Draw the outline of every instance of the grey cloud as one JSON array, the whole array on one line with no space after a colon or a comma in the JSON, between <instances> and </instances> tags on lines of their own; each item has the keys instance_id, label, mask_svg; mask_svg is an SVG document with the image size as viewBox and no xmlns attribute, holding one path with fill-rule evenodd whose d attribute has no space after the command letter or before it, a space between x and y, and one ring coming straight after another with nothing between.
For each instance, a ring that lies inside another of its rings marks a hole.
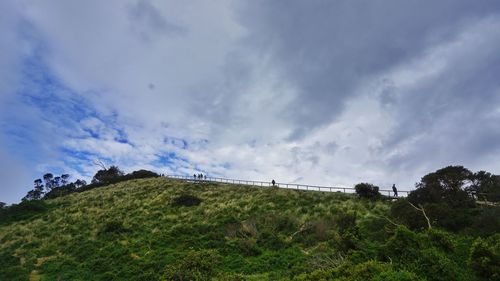
<instances>
[{"instance_id":1,"label":"grey cloud","mask_svg":"<svg viewBox=\"0 0 500 281\"><path fill-rule=\"evenodd\" d=\"M356 89L364 80L421 55L429 47L436 43L453 37L463 24L472 19L488 15L499 9L500 3L492 1L484 1L479 4L472 1L299 1L252 1L240 6L239 20L250 32L245 42L253 52L257 52L263 56L271 54L276 67L299 89L299 94L287 112L282 112L287 119L293 120L295 131L291 138L300 138L312 129L329 122L343 111L346 101L354 96Z\"/></svg>"},{"instance_id":2,"label":"grey cloud","mask_svg":"<svg viewBox=\"0 0 500 281\"><path fill-rule=\"evenodd\" d=\"M129 8L129 16L133 25L133 29L142 39L149 40L157 34L176 35L184 34L187 30L186 28L177 24L171 22L164 17L158 9L153 6L153 4L146 0L140 0Z\"/></svg>"},{"instance_id":3,"label":"grey cloud","mask_svg":"<svg viewBox=\"0 0 500 281\"><path fill-rule=\"evenodd\" d=\"M500 94L500 82L495 75L500 72L500 55L497 51L500 47L500 37L497 31L500 26L500 17L483 19L465 30L463 36L439 51L437 60L442 59L446 65L438 74L419 82L416 86L409 88L400 88L396 85L390 90L395 97L395 102L387 105L386 109L392 111L398 124L385 141L381 154L387 154L394 149L412 143L405 153L397 154L390 158L389 165L394 168L399 167L411 169L424 163L445 163L471 163L479 168L489 164L487 158L500 152Z\"/></svg>"}]
</instances>

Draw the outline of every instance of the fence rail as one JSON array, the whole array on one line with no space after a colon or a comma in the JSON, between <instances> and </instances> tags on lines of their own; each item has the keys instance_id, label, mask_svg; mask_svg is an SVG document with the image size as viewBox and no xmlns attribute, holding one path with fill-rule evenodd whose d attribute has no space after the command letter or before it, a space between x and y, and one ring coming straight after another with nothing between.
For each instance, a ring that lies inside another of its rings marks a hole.
<instances>
[{"instance_id":1,"label":"fence rail","mask_svg":"<svg viewBox=\"0 0 500 281\"><path fill-rule=\"evenodd\" d=\"M270 182L262 181L245 180L237 179L220 178L216 177L208 177L200 179L196 177L192 176L172 175L166 175L167 178L198 182L213 182L229 184L233 184L246 185L258 187L271 187L274 185ZM280 183L276 182L274 187L289 189L309 191L328 192L336 192L351 193L355 193L355 189L352 187L328 186L308 185L304 184L286 183ZM394 197L394 191L385 189L380 189L379 191L382 195L386 195L389 197ZM398 195L401 197L406 197L410 191L398 190Z\"/></svg>"}]
</instances>

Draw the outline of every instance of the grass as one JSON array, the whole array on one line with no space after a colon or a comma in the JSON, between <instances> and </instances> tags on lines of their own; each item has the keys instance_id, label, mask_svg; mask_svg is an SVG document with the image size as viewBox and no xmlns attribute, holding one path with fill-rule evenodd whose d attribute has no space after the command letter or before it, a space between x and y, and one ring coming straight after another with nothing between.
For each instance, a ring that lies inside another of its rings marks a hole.
<instances>
[{"instance_id":1,"label":"grass","mask_svg":"<svg viewBox=\"0 0 500 281\"><path fill-rule=\"evenodd\" d=\"M129 181L45 201L49 207L41 214L0 225L0 280L209 280L211 276L215 280L290 280L301 274L340 264L357 246L362 245L368 249L392 236L389 223L381 217L389 214L390 202L358 200L353 194L308 192L270 188L259 188L209 183L192 183L162 178L153 178ZM357 242L353 229L365 233L365 242ZM200 199L196 204L178 204L186 199Z\"/></svg>"}]
</instances>

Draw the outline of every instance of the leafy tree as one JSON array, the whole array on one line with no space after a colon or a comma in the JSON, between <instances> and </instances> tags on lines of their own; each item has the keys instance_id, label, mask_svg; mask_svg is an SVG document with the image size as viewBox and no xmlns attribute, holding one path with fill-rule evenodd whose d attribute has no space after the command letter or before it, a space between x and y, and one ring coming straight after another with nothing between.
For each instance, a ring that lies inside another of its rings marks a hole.
<instances>
[{"instance_id":1,"label":"leafy tree","mask_svg":"<svg viewBox=\"0 0 500 281\"><path fill-rule=\"evenodd\" d=\"M471 181L472 183L466 190L474 195L480 200L484 200L493 201L497 202L500 201L500 175L494 175L488 172L483 171L479 171L472 176Z\"/></svg>"},{"instance_id":2,"label":"leafy tree","mask_svg":"<svg viewBox=\"0 0 500 281\"><path fill-rule=\"evenodd\" d=\"M77 179L74 183L76 189L86 186L87 184L85 180Z\"/></svg>"},{"instance_id":3,"label":"leafy tree","mask_svg":"<svg viewBox=\"0 0 500 281\"><path fill-rule=\"evenodd\" d=\"M124 173L116 166L111 166L111 167L107 169L99 170L94 176L92 180L92 183L110 183L116 180L120 177L124 175Z\"/></svg>"},{"instance_id":4,"label":"leafy tree","mask_svg":"<svg viewBox=\"0 0 500 281\"><path fill-rule=\"evenodd\" d=\"M0 202L0 209L2 209L6 208L6 205L8 205L4 202Z\"/></svg>"},{"instance_id":5,"label":"leafy tree","mask_svg":"<svg viewBox=\"0 0 500 281\"><path fill-rule=\"evenodd\" d=\"M53 179L54 177L52 173L46 173L43 177L43 178L45 182L45 186L48 192L49 191L53 188Z\"/></svg>"},{"instance_id":6,"label":"leafy tree","mask_svg":"<svg viewBox=\"0 0 500 281\"><path fill-rule=\"evenodd\" d=\"M34 181L34 189L30 190L27 194L22 200L37 200L41 199L44 193L42 181L41 179L37 179L35 180Z\"/></svg>"},{"instance_id":7,"label":"leafy tree","mask_svg":"<svg viewBox=\"0 0 500 281\"><path fill-rule=\"evenodd\" d=\"M416 185L417 189L411 192L408 197L409 201L415 204L434 203L445 203L453 207L462 207L473 206L474 203L470 195L464 190L472 184L473 173L462 166L449 166L426 175L421 180L421 182Z\"/></svg>"},{"instance_id":8,"label":"leafy tree","mask_svg":"<svg viewBox=\"0 0 500 281\"><path fill-rule=\"evenodd\" d=\"M360 183L355 186L356 194L357 192L358 196L362 198L375 199L379 198L381 195L379 192L379 187L369 183Z\"/></svg>"},{"instance_id":9,"label":"leafy tree","mask_svg":"<svg viewBox=\"0 0 500 281\"><path fill-rule=\"evenodd\" d=\"M61 177L61 183L63 186L67 184L68 184L68 179L69 181L70 175L68 174L62 174Z\"/></svg>"},{"instance_id":10,"label":"leafy tree","mask_svg":"<svg viewBox=\"0 0 500 281\"><path fill-rule=\"evenodd\" d=\"M52 181L53 183L53 187L51 188L57 188L61 186L61 177L57 176L58 177L54 177L53 181Z\"/></svg>"}]
</instances>

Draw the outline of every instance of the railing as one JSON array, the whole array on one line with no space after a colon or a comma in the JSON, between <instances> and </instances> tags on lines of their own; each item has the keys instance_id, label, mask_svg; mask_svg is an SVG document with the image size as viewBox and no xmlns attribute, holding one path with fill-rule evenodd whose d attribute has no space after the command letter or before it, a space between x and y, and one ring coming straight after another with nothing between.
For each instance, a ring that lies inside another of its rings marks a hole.
<instances>
[{"instance_id":1,"label":"railing","mask_svg":"<svg viewBox=\"0 0 500 281\"><path fill-rule=\"evenodd\" d=\"M206 177L200 178L192 176L170 175L166 175L166 177L175 179L191 181L196 182L215 182L219 183L232 184L247 185L259 187L273 187L272 182L258 181L249 180L233 179L222 178L214 177ZM280 183L276 182L274 187L289 189L309 191L332 192L355 193L355 189L351 187L328 186L308 185L304 184L286 183ZM389 197L393 197L395 193L391 190L382 189L378 191L383 195L387 195ZM398 191L398 195L402 197L406 197L410 191Z\"/></svg>"}]
</instances>

